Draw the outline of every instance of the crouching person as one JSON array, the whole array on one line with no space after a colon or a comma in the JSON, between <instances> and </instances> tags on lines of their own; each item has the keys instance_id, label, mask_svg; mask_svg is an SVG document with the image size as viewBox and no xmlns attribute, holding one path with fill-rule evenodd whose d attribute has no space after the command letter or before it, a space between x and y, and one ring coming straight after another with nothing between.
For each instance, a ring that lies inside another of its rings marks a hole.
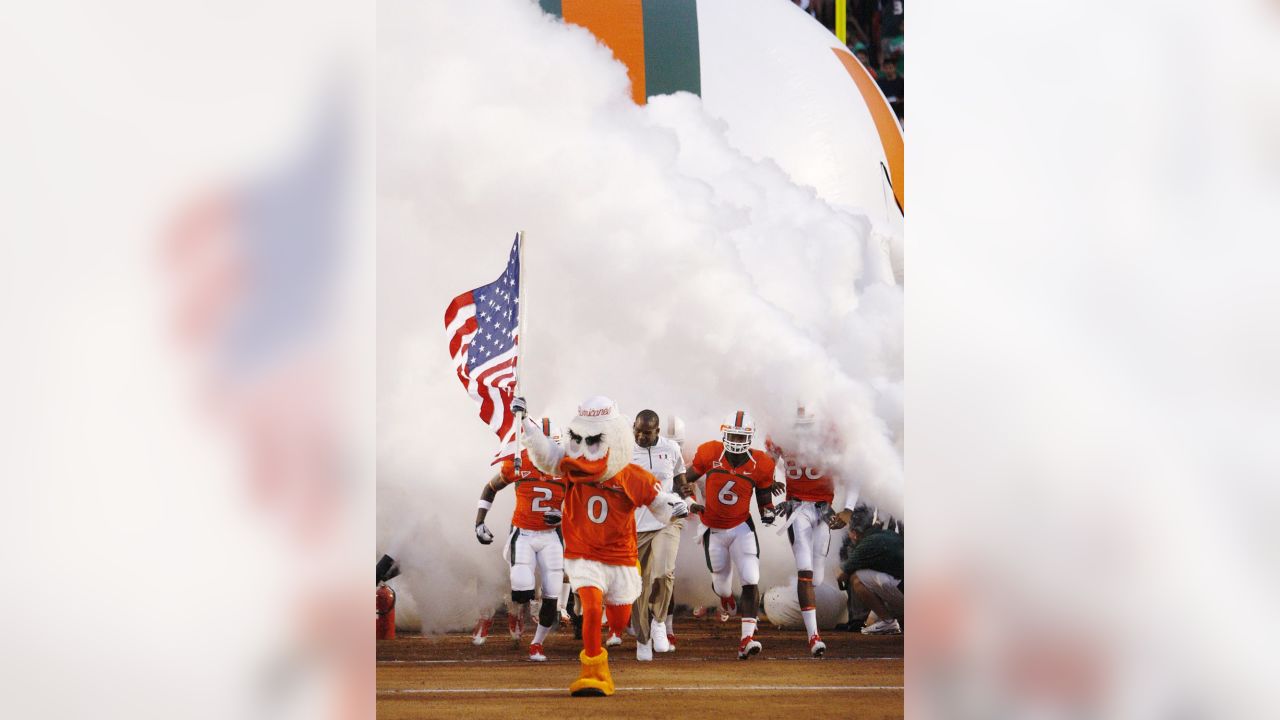
<instances>
[{"instance_id":1,"label":"crouching person","mask_svg":"<svg viewBox=\"0 0 1280 720\"><path fill-rule=\"evenodd\" d=\"M843 567L838 580L847 582L850 591L860 603L874 613L877 621L861 628L862 634L900 634L904 606L903 555L903 535L870 523L869 513L855 513L848 510L841 514L849 523L847 549L841 553Z\"/></svg>"}]
</instances>

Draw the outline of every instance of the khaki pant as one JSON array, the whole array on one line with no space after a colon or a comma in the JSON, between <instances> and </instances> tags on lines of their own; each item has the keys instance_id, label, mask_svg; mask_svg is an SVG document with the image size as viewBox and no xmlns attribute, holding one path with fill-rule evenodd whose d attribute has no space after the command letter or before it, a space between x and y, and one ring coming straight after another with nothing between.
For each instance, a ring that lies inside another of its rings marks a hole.
<instances>
[{"instance_id":1,"label":"khaki pant","mask_svg":"<svg viewBox=\"0 0 1280 720\"><path fill-rule=\"evenodd\" d=\"M680 538L684 527L684 519L680 518L660 530L636 533L642 581L642 593L633 606L632 615L638 642L645 643L650 641L650 621L665 623L674 587L674 572Z\"/></svg>"}]
</instances>

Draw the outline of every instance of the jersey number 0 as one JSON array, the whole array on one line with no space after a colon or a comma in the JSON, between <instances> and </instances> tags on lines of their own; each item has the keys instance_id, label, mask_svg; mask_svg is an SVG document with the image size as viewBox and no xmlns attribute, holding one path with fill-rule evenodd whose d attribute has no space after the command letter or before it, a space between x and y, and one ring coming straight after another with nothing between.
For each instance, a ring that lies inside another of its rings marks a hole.
<instances>
[{"instance_id":1,"label":"jersey number 0","mask_svg":"<svg viewBox=\"0 0 1280 720\"><path fill-rule=\"evenodd\" d=\"M588 517L593 523L602 524L607 517L608 511L607 500L602 496L597 495L590 497L587 503L587 511Z\"/></svg>"}]
</instances>

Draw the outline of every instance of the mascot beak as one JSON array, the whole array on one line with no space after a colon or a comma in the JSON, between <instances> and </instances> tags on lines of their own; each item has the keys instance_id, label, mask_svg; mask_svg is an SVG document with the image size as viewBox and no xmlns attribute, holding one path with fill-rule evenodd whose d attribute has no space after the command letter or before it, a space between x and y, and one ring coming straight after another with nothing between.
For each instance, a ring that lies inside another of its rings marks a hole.
<instances>
[{"instance_id":1,"label":"mascot beak","mask_svg":"<svg viewBox=\"0 0 1280 720\"><path fill-rule=\"evenodd\" d=\"M575 458L571 457L566 457L562 460L560 469L563 476L571 482L578 483L591 483L600 481L606 472L608 463L608 451L601 457L594 460L589 459L584 456Z\"/></svg>"}]
</instances>

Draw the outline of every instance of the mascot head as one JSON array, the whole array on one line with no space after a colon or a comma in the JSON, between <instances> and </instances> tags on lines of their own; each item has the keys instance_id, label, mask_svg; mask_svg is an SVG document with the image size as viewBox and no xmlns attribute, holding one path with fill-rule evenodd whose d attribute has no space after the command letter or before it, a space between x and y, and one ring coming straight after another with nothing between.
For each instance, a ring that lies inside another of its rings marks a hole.
<instances>
[{"instance_id":1,"label":"mascot head","mask_svg":"<svg viewBox=\"0 0 1280 720\"><path fill-rule=\"evenodd\" d=\"M613 477L631 462L634 440L630 425L622 415L613 401L604 396L595 396L584 401L579 405L576 417L569 423L564 439L564 456L560 465L560 474L570 482L581 483L594 483Z\"/></svg>"}]
</instances>

